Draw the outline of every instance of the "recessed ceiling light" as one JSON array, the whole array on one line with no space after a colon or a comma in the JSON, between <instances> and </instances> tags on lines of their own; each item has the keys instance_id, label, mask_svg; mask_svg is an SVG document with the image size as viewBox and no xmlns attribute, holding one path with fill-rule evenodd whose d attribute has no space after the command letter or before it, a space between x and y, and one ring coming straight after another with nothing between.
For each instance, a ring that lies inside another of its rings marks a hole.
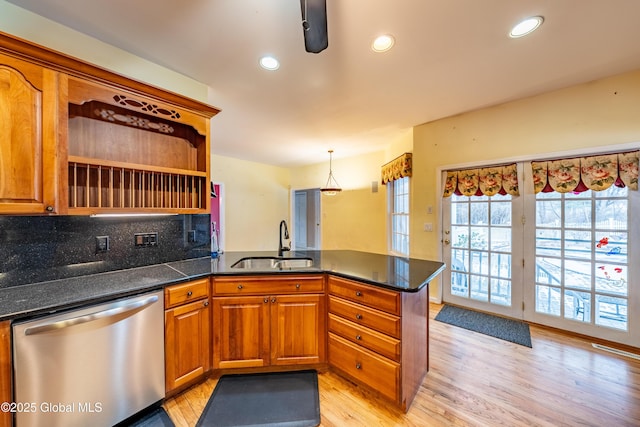
<instances>
[{"instance_id":1,"label":"recessed ceiling light","mask_svg":"<svg viewBox=\"0 0 640 427\"><path fill-rule=\"evenodd\" d=\"M276 70L280 67L279 61L275 58L271 56L265 56L260 59L260 66L265 69L271 71Z\"/></svg>"},{"instance_id":2,"label":"recessed ceiling light","mask_svg":"<svg viewBox=\"0 0 640 427\"><path fill-rule=\"evenodd\" d=\"M387 51L393 47L395 40L393 36L389 35L381 35L374 40L371 47L373 51L378 52L383 52Z\"/></svg>"},{"instance_id":3,"label":"recessed ceiling light","mask_svg":"<svg viewBox=\"0 0 640 427\"><path fill-rule=\"evenodd\" d=\"M516 38L524 36L534 31L543 23L544 19L542 16L534 16L526 19L514 26L509 34L510 38Z\"/></svg>"}]
</instances>

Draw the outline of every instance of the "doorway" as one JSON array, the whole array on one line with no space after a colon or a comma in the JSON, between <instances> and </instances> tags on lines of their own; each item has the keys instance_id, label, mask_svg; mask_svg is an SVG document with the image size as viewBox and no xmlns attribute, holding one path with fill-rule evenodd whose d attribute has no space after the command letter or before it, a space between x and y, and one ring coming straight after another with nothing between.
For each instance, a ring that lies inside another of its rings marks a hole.
<instances>
[{"instance_id":1,"label":"doorway","mask_svg":"<svg viewBox=\"0 0 640 427\"><path fill-rule=\"evenodd\" d=\"M321 248L320 217L320 191L318 187L314 189L294 190L293 195L293 226L292 249L297 250L318 250Z\"/></svg>"}]
</instances>

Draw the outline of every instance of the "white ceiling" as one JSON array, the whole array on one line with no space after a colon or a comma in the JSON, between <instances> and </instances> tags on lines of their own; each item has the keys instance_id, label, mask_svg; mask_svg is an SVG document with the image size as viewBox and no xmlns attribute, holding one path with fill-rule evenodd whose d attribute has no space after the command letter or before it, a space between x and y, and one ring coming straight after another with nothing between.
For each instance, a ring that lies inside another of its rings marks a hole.
<instances>
[{"instance_id":1,"label":"white ceiling","mask_svg":"<svg viewBox=\"0 0 640 427\"><path fill-rule=\"evenodd\" d=\"M287 167L327 161L327 149L335 149L334 159L380 150L412 126L460 113L640 68L640 0L327 0L329 48L318 54L305 53L299 0L8 0L17 5L202 82L211 87L211 103L223 111L212 120L213 149L216 154ZM543 15L546 21L538 31L525 38L511 39L506 36L512 25L530 15ZM396 47L382 55L369 49L374 36L390 32L396 39ZM274 73L258 67L259 57L267 53L278 57L282 66Z\"/></svg>"}]
</instances>

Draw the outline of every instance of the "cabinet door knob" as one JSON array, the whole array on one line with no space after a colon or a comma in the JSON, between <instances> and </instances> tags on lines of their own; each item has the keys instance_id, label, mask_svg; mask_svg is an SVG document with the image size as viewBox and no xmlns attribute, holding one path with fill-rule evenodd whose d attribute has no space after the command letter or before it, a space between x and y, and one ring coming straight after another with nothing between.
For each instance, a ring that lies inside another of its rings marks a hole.
<instances>
[{"instance_id":1,"label":"cabinet door knob","mask_svg":"<svg viewBox=\"0 0 640 427\"><path fill-rule=\"evenodd\" d=\"M356 340L361 340L362 339L360 335L356 335Z\"/></svg>"},{"instance_id":2,"label":"cabinet door knob","mask_svg":"<svg viewBox=\"0 0 640 427\"><path fill-rule=\"evenodd\" d=\"M191 297L193 294L193 292L192 291L188 291L187 293L187 297Z\"/></svg>"},{"instance_id":3,"label":"cabinet door knob","mask_svg":"<svg viewBox=\"0 0 640 427\"><path fill-rule=\"evenodd\" d=\"M269 301L269 300L266 296L263 301L265 302L263 303L268 303Z\"/></svg>"},{"instance_id":4,"label":"cabinet door knob","mask_svg":"<svg viewBox=\"0 0 640 427\"><path fill-rule=\"evenodd\" d=\"M360 363L356 363L356 366L355 364L356 369L360 370L361 369L361 365Z\"/></svg>"},{"instance_id":5,"label":"cabinet door knob","mask_svg":"<svg viewBox=\"0 0 640 427\"><path fill-rule=\"evenodd\" d=\"M355 295L359 297L363 296L361 295L363 294L359 291L356 291Z\"/></svg>"},{"instance_id":6,"label":"cabinet door knob","mask_svg":"<svg viewBox=\"0 0 640 427\"><path fill-rule=\"evenodd\" d=\"M243 289L243 285L241 284L240 283L237 287L238 290Z\"/></svg>"},{"instance_id":7,"label":"cabinet door knob","mask_svg":"<svg viewBox=\"0 0 640 427\"><path fill-rule=\"evenodd\" d=\"M298 289L302 286L298 283L295 285L296 289Z\"/></svg>"},{"instance_id":8,"label":"cabinet door knob","mask_svg":"<svg viewBox=\"0 0 640 427\"><path fill-rule=\"evenodd\" d=\"M209 305L209 301L204 301L203 305L206 307Z\"/></svg>"},{"instance_id":9,"label":"cabinet door knob","mask_svg":"<svg viewBox=\"0 0 640 427\"><path fill-rule=\"evenodd\" d=\"M362 319L362 315L360 314L356 314L356 319L360 320Z\"/></svg>"},{"instance_id":10,"label":"cabinet door knob","mask_svg":"<svg viewBox=\"0 0 640 427\"><path fill-rule=\"evenodd\" d=\"M272 303L275 303L276 302L276 298L274 296L271 300Z\"/></svg>"},{"instance_id":11,"label":"cabinet door knob","mask_svg":"<svg viewBox=\"0 0 640 427\"><path fill-rule=\"evenodd\" d=\"M54 210L53 206L46 206L46 208L45 208L47 212L53 212Z\"/></svg>"}]
</instances>

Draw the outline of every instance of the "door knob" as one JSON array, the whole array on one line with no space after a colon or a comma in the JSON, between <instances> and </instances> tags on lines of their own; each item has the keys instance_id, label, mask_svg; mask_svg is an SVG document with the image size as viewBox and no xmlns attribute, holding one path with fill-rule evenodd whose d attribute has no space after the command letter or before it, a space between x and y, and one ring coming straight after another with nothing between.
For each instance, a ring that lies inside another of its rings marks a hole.
<instances>
[{"instance_id":1,"label":"door knob","mask_svg":"<svg viewBox=\"0 0 640 427\"><path fill-rule=\"evenodd\" d=\"M449 245L450 244L450 240L448 239L444 239L443 242L445 245Z\"/></svg>"}]
</instances>

